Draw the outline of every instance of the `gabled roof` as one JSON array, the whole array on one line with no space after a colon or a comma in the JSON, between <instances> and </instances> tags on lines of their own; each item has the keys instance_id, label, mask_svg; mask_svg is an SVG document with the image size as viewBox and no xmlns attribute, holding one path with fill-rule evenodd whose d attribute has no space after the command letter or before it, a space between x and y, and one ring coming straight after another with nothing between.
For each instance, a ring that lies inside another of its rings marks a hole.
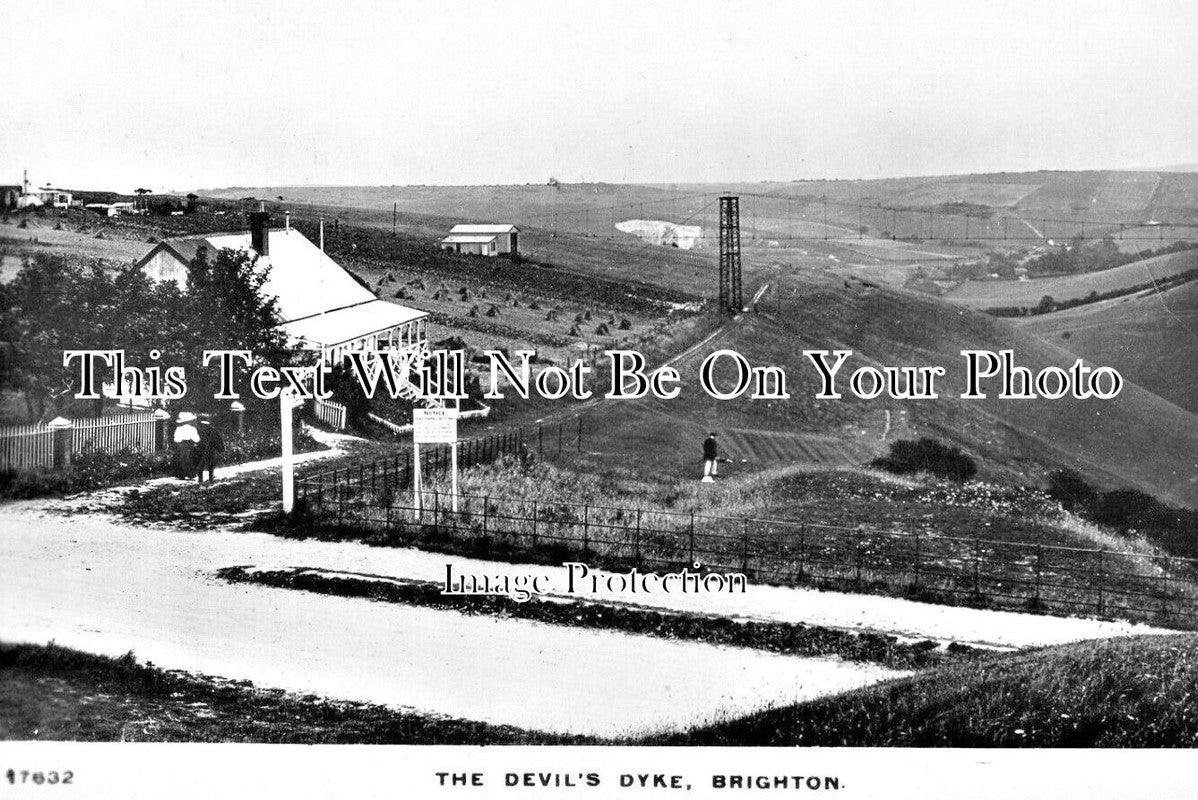
<instances>
[{"instance_id":1,"label":"gabled roof","mask_svg":"<svg viewBox=\"0 0 1198 800\"><path fill-rule=\"evenodd\" d=\"M497 235L493 234L489 235L485 234L452 234L442 239L442 243L488 243L493 242L497 239Z\"/></svg>"},{"instance_id":2,"label":"gabled roof","mask_svg":"<svg viewBox=\"0 0 1198 800\"><path fill-rule=\"evenodd\" d=\"M451 234L499 234L518 233L519 229L515 225L509 224L456 224L450 231Z\"/></svg>"},{"instance_id":3,"label":"gabled roof","mask_svg":"<svg viewBox=\"0 0 1198 800\"><path fill-rule=\"evenodd\" d=\"M278 307L281 319L289 322L324 312L375 300L375 294L359 283L345 270L295 229L269 231L269 255L259 257L258 264L270 270L262 291L278 298ZM140 268L159 252L166 250L185 265L190 264L201 247L208 248L208 259L214 259L217 251L226 248L253 253L249 231L227 234L215 234L165 239L137 263Z\"/></svg>"}]
</instances>

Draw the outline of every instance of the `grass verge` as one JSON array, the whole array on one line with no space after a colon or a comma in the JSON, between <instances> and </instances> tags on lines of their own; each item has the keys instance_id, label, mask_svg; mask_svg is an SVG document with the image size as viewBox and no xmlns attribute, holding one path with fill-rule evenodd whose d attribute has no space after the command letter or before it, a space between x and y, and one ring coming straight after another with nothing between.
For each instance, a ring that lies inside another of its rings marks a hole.
<instances>
[{"instance_id":1,"label":"grass verge","mask_svg":"<svg viewBox=\"0 0 1198 800\"><path fill-rule=\"evenodd\" d=\"M990 652L953 643L941 651L935 641L901 643L896 637L873 633L854 633L815 626L777 622L741 621L719 616L665 612L653 609L574 601L537 601L518 602L507 596L455 596L442 594L440 584L403 581L348 575L335 575L299 568L259 572L241 566L219 569L217 576L234 583L248 583L308 591L321 594L451 610L466 614L525 619L554 624L648 635L666 639L699 641L711 644L759 649L787 655L838 656L847 660L872 662L896 669L926 668L962 659L976 660L990 656Z\"/></svg>"},{"instance_id":2,"label":"grass verge","mask_svg":"<svg viewBox=\"0 0 1198 800\"><path fill-rule=\"evenodd\" d=\"M524 731L516 728L399 711L376 705L335 701L254 687L249 683L163 670L150 664L139 664L131 653L117 659L89 654L52 644L0 644L0 739L16 740L426 744L586 744L586 740Z\"/></svg>"},{"instance_id":3,"label":"grass verge","mask_svg":"<svg viewBox=\"0 0 1198 800\"><path fill-rule=\"evenodd\" d=\"M1057 747L1198 747L1198 635L1186 635L1117 639L1073 644L949 667L806 704L763 712L743 719L675 735L646 739L638 744L769 746Z\"/></svg>"}]
</instances>

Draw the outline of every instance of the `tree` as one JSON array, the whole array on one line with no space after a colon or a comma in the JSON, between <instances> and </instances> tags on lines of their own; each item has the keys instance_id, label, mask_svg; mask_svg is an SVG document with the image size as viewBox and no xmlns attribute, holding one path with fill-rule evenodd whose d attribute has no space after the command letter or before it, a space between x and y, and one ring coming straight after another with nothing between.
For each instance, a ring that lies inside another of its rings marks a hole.
<instances>
[{"instance_id":1,"label":"tree","mask_svg":"<svg viewBox=\"0 0 1198 800\"><path fill-rule=\"evenodd\" d=\"M214 368L202 368L203 350L251 350L257 363L281 366L298 360L280 328L276 299L263 291L267 275L254 258L242 251L220 250L210 264L203 250L189 267L188 287L183 291L172 281L156 283L131 264L114 273L100 267L42 254L26 262L13 280L0 288L0 388L22 393L30 418L44 421L65 411L80 390L77 365L63 367L63 350L124 350L126 367L184 367L188 377L188 399L197 406L212 404L219 376ZM160 351L160 359L150 359L150 350Z\"/></svg>"},{"instance_id":2,"label":"tree","mask_svg":"<svg viewBox=\"0 0 1198 800\"><path fill-rule=\"evenodd\" d=\"M80 388L76 385L77 367L66 368L62 365L64 349L124 349L141 345L128 341L126 320L154 306L150 282L118 283L116 279L97 265L90 265L40 253L26 263L10 283L0 287L0 339L6 343L1 387L23 393L29 417L43 421L69 405Z\"/></svg>"},{"instance_id":3,"label":"tree","mask_svg":"<svg viewBox=\"0 0 1198 800\"><path fill-rule=\"evenodd\" d=\"M298 352L288 346L286 336L278 326L280 322L276 298L265 293L263 289L268 277L268 269L259 266L257 257L240 250L220 249L210 263L206 249L201 249L189 266L187 288L181 296L180 320L173 328L175 340L179 349L192 365L201 365L203 350L250 350L258 363L279 367L296 361ZM209 399L216 393L218 376L213 369L195 372L194 367L190 370L197 376L193 383L197 398ZM244 387L244 373L238 382Z\"/></svg>"}]
</instances>

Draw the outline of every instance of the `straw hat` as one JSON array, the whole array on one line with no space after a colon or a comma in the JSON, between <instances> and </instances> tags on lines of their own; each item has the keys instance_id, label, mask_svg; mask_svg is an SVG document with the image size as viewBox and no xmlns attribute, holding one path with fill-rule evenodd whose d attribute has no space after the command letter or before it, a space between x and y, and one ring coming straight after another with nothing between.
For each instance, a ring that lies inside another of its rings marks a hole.
<instances>
[{"instance_id":1,"label":"straw hat","mask_svg":"<svg viewBox=\"0 0 1198 800\"><path fill-rule=\"evenodd\" d=\"M181 424L195 421L196 416L193 412L184 411L180 412L176 420L177 424Z\"/></svg>"}]
</instances>

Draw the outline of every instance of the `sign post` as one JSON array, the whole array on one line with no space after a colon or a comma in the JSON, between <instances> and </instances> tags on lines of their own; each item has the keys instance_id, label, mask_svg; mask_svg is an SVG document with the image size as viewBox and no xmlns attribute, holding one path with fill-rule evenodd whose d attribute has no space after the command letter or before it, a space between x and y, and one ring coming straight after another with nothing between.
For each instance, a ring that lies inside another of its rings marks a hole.
<instances>
[{"instance_id":1,"label":"sign post","mask_svg":"<svg viewBox=\"0 0 1198 800\"><path fill-rule=\"evenodd\" d=\"M458 455L459 447L456 427L457 418L460 414L460 399L455 400L454 438L451 444L451 489L452 495L451 500L453 514L458 513L458 507L459 501L458 496L459 492L458 477Z\"/></svg>"},{"instance_id":2,"label":"sign post","mask_svg":"<svg viewBox=\"0 0 1198 800\"><path fill-rule=\"evenodd\" d=\"M451 452L452 508L455 513L458 508L457 428L458 414L457 409L441 408L414 408L413 413L413 467L414 507L420 511L421 475L419 456L419 448L421 444L450 444Z\"/></svg>"},{"instance_id":3,"label":"sign post","mask_svg":"<svg viewBox=\"0 0 1198 800\"><path fill-rule=\"evenodd\" d=\"M280 406L282 457L282 504L284 513L290 514L294 508L294 472L292 426L292 413L297 400L290 388L280 391Z\"/></svg>"}]
</instances>

